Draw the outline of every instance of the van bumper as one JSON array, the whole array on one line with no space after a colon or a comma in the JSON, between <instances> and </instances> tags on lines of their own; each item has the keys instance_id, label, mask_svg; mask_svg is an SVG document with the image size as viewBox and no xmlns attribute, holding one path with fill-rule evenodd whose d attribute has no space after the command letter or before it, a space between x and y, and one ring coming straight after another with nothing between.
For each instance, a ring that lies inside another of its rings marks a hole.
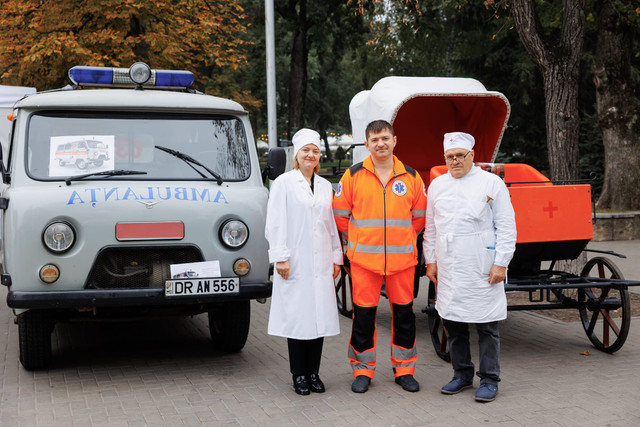
<instances>
[{"instance_id":1,"label":"van bumper","mask_svg":"<svg viewBox=\"0 0 640 427\"><path fill-rule=\"evenodd\" d=\"M35 309L56 309L94 307L114 307L196 305L222 302L227 301L238 301L265 298L270 297L272 292L272 282L268 281L263 283L241 283L239 294L228 294L170 297L164 296L164 288L138 289L86 289L75 291L46 291L38 292L8 291L7 302L8 306L12 308Z\"/></svg>"}]
</instances>

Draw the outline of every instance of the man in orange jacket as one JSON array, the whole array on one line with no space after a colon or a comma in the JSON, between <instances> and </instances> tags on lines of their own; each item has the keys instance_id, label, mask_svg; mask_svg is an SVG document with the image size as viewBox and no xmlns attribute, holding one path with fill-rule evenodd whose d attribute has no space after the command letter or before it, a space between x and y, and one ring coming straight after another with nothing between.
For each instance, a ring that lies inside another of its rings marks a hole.
<instances>
[{"instance_id":1,"label":"man in orange jacket","mask_svg":"<svg viewBox=\"0 0 640 427\"><path fill-rule=\"evenodd\" d=\"M376 367L376 313L383 281L391 305L392 321L391 359L396 383L409 392L419 391L419 383L413 378L417 356L415 337L415 316L413 312L414 286L414 267L417 263L416 236L425 226L426 192L422 179L415 170L405 165L392 154L397 141L392 125L384 120L377 120L368 124L365 133L366 138L365 145L371 155L345 172L336 191L333 203L334 215L338 229L347 235L347 255L350 261L353 299L353 322L349 350L349 357L355 378L351 389L358 394L367 391Z\"/></svg>"}]
</instances>

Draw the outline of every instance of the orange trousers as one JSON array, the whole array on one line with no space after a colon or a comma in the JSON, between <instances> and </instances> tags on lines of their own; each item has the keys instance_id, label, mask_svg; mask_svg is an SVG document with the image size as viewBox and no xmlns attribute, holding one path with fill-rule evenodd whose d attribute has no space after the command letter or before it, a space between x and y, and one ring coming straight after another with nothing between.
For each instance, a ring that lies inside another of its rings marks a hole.
<instances>
[{"instance_id":1,"label":"orange trousers","mask_svg":"<svg viewBox=\"0 0 640 427\"><path fill-rule=\"evenodd\" d=\"M354 376L364 375L373 379L376 365L376 314L382 286L384 280L386 294L389 300L392 312L391 361L395 377L414 374L417 357L417 351L415 341L415 316L413 312L414 286L414 266L392 275L379 275L355 264L351 264L351 274L353 297L353 322L348 354Z\"/></svg>"}]
</instances>

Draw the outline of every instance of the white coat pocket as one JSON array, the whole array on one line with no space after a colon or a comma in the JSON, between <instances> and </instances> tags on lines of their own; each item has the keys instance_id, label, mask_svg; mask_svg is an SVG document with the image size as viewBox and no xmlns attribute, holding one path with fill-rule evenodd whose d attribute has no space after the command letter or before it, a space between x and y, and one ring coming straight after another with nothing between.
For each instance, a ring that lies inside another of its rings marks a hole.
<instances>
[{"instance_id":1,"label":"white coat pocket","mask_svg":"<svg viewBox=\"0 0 640 427\"><path fill-rule=\"evenodd\" d=\"M492 266L494 265L496 252L494 248L490 247L484 247L483 252L484 258L482 266L482 273L485 275L489 275Z\"/></svg>"}]
</instances>

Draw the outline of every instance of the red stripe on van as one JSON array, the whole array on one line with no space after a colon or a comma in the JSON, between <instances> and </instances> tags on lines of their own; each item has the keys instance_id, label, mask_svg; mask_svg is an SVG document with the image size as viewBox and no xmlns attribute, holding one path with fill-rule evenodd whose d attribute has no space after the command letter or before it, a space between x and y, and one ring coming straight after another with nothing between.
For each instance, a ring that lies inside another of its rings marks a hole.
<instances>
[{"instance_id":1,"label":"red stripe on van","mask_svg":"<svg viewBox=\"0 0 640 427\"><path fill-rule=\"evenodd\" d=\"M183 222L122 222L116 224L116 236L117 240L139 240L162 239L180 239L184 238L184 226Z\"/></svg>"}]
</instances>

